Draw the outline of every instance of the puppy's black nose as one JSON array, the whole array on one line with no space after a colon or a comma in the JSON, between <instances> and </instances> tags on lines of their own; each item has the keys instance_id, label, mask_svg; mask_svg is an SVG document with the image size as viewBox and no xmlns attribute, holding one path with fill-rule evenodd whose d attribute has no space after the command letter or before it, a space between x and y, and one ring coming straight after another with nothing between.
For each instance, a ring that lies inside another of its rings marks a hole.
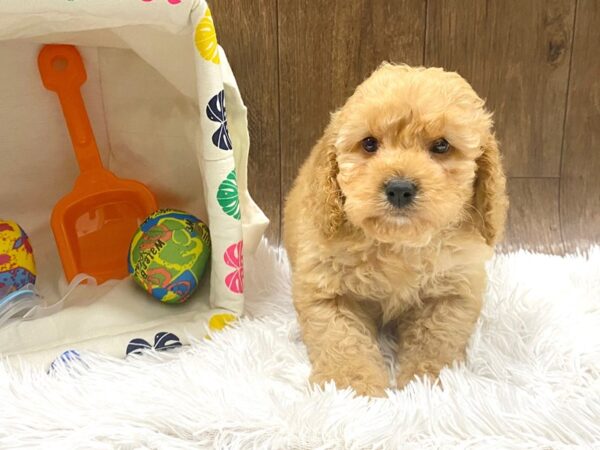
<instances>
[{"instance_id":1,"label":"puppy's black nose","mask_svg":"<svg viewBox=\"0 0 600 450\"><path fill-rule=\"evenodd\" d=\"M413 201L417 191L417 188L415 184L409 181L401 179L393 179L385 184L385 193L389 202L394 206L398 208L405 207Z\"/></svg>"}]
</instances>

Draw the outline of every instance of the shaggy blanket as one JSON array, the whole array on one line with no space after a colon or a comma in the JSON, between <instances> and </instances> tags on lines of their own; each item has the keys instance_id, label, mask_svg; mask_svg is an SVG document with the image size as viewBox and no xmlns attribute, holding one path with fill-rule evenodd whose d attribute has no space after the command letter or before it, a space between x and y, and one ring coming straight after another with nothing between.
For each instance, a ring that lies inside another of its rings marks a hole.
<instances>
[{"instance_id":1,"label":"shaggy blanket","mask_svg":"<svg viewBox=\"0 0 600 450\"><path fill-rule=\"evenodd\" d=\"M117 360L84 353L82 360L57 366L49 373L31 368L0 365L0 448L147 448L176 449L199 448L270 448L277 449L354 448L564 448L569 447L600 448L600 248L593 248L588 256L576 255L560 257L520 252L496 257L489 266L490 282L485 307L469 347L467 363L443 370L441 377L443 388L416 380L400 392L390 388L387 399L370 399L355 396L350 390L337 391L331 384L321 391L306 383L310 368L290 300L288 267L283 255L263 245L247 265L247 317L234 326L186 348Z\"/></svg>"}]
</instances>

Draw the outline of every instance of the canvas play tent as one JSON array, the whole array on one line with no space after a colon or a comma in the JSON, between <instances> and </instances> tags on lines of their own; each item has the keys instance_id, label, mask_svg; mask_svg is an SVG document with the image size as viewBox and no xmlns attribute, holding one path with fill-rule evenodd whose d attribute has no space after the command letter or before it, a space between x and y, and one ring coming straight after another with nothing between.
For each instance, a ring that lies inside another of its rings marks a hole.
<instances>
[{"instance_id":1,"label":"canvas play tent","mask_svg":"<svg viewBox=\"0 0 600 450\"><path fill-rule=\"evenodd\" d=\"M243 311L243 252L253 252L269 222L251 198L247 188L248 137L246 111L223 49L218 46L211 12L204 0L5 0L0 3L0 218L17 221L30 237L37 265L36 288L44 301L17 320L12 319L0 327L0 355L10 358L20 357L46 366L62 354L76 355L89 350L123 358L134 346L164 348L206 336L208 328L218 328ZM56 95L43 88L37 66L37 54L44 43L66 43L76 45L83 58L89 77L82 90L104 165L120 177L142 181L155 192L160 208L175 208L190 212L209 224L212 241L211 264L196 295L184 305L165 305L151 298L129 279L108 282L99 286L81 283L83 276L68 284L65 280L49 222L51 211L57 201L72 188L78 169Z\"/></svg>"}]
</instances>

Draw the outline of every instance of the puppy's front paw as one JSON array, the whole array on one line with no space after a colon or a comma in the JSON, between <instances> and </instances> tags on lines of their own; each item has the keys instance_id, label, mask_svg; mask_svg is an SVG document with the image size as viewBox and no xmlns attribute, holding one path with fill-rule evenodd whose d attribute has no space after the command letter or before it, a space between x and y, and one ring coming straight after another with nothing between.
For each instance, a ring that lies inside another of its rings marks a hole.
<instances>
[{"instance_id":1,"label":"puppy's front paw","mask_svg":"<svg viewBox=\"0 0 600 450\"><path fill-rule=\"evenodd\" d=\"M364 373L360 374L330 373L323 371L313 371L310 378L311 382L322 387L327 383L333 381L338 389L344 389L348 387L352 388L358 395L373 397L386 397L385 390L388 386L388 382L386 374L371 373L369 374Z\"/></svg>"},{"instance_id":2,"label":"puppy's front paw","mask_svg":"<svg viewBox=\"0 0 600 450\"><path fill-rule=\"evenodd\" d=\"M435 369L430 367L428 368L405 367L405 368L399 370L397 374L396 379L397 389L402 389L417 377L420 378L428 378L432 385L438 378L440 369Z\"/></svg>"}]
</instances>

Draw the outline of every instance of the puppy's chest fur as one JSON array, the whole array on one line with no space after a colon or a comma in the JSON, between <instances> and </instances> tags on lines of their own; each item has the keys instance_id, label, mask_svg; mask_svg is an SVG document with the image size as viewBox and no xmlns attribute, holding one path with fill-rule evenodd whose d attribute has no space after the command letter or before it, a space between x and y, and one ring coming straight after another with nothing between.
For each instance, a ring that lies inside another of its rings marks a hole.
<instances>
[{"instance_id":1,"label":"puppy's chest fur","mask_svg":"<svg viewBox=\"0 0 600 450\"><path fill-rule=\"evenodd\" d=\"M344 295L360 301L377 303L385 321L395 318L411 307L420 305L423 300L456 294L458 284L469 278L469 272L479 267L469 267L471 259L475 265L480 266L480 257L485 248L475 242L462 242L454 236L445 236L425 247L418 248L404 247L397 245L368 242L343 241L338 244L346 250L332 252L327 259L333 269L338 294Z\"/></svg>"}]
</instances>

